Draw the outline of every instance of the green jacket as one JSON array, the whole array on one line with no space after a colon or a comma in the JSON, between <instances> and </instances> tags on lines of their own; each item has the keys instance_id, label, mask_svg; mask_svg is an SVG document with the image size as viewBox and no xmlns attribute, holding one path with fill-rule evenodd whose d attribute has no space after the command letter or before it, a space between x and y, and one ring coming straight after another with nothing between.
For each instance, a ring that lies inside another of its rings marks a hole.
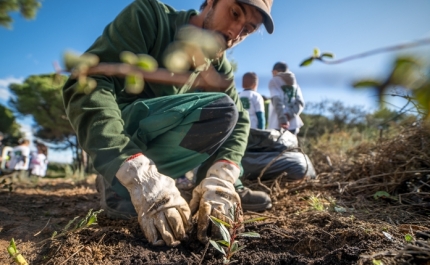
<instances>
[{"instance_id":1,"label":"green jacket","mask_svg":"<svg viewBox=\"0 0 430 265\"><path fill-rule=\"evenodd\" d=\"M138 95L132 95L124 93L124 79L116 77L102 76L94 76L97 82L97 87L89 95L77 92L75 80L69 79L63 89L64 103L68 117L78 137L79 144L92 158L96 170L106 178L111 181L122 163L130 156L143 151L137 145L133 143L123 129L124 123L121 117L120 107L124 104L128 104L139 98L145 99L173 95L178 93L180 87L150 83L145 83L144 91ZM169 6L154 0L136 0L123 10L105 29L103 33L86 52L94 54L100 58L100 62L120 62L119 54L123 51L128 51L138 54L144 53L153 56L158 62L160 67L164 67L162 60L166 48L173 40L180 27L189 23L190 16L198 14L196 10L184 11L177 11ZM217 159L226 159L239 164L245 151L249 130L249 118L242 106L234 84L225 91L236 104L239 114L239 120L233 132L217 153ZM217 71L227 75L230 79L234 78L231 65L224 54L223 58L214 66Z\"/></svg>"}]
</instances>

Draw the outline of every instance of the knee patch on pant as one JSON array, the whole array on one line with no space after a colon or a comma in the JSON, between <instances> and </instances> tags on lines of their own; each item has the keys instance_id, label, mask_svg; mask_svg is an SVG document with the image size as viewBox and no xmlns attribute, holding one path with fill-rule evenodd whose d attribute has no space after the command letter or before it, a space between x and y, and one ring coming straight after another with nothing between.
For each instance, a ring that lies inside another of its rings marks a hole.
<instances>
[{"instance_id":1,"label":"knee patch on pant","mask_svg":"<svg viewBox=\"0 0 430 265\"><path fill-rule=\"evenodd\" d=\"M231 134L238 120L238 112L236 107L231 98L226 95L208 104L201 109L200 117L199 121L193 124L179 146L201 153L206 153L211 156L225 141Z\"/></svg>"}]
</instances>

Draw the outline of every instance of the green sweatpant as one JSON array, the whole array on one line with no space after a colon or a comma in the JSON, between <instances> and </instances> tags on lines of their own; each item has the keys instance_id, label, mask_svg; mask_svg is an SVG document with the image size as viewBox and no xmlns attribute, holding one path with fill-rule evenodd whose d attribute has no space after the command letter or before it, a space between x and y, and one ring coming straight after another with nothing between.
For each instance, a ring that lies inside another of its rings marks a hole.
<instances>
[{"instance_id":1,"label":"green sweatpant","mask_svg":"<svg viewBox=\"0 0 430 265\"><path fill-rule=\"evenodd\" d=\"M142 149L142 153L154 161L160 173L175 178L181 177L187 172L199 166L197 181L200 182L205 176L208 169L215 159L216 150L221 146L230 135L236 124L238 116L234 102L224 93L205 93L176 94L175 95L150 99L137 100L131 104L120 106L125 124L124 129L131 137L132 141ZM115 177L111 187L122 197L129 198L128 192ZM242 184L239 180L236 184L236 188L242 188Z\"/></svg>"}]
</instances>

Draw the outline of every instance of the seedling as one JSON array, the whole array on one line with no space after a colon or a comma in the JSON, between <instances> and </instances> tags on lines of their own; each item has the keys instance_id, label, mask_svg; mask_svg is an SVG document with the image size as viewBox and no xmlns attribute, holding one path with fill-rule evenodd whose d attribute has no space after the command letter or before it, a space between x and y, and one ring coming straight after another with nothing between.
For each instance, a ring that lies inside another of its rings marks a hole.
<instances>
[{"instance_id":1,"label":"seedling","mask_svg":"<svg viewBox=\"0 0 430 265\"><path fill-rule=\"evenodd\" d=\"M7 249L7 250L9 254L14 260L16 264L21 265L28 265L28 264L24 257L19 252L17 249L14 239L12 238L10 242L10 244Z\"/></svg>"},{"instance_id":2,"label":"seedling","mask_svg":"<svg viewBox=\"0 0 430 265\"><path fill-rule=\"evenodd\" d=\"M210 216L210 219L215 226L219 229L223 240L210 240L211 245L217 250L223 254L223 264L230 264L232 256L246 247L247 246L239 246L239 241L236 240L236 238L241 237L252 237L256 238L261 236L255 232L247 232L239 233L244 224L249 223L262 221L268 218L266 217L259 217L246 220L243 221L240 217L241 210L241 206L236 204L229 210L229 216L225 217L230 221L228 223L213 216Z\"/></svg>"},{"instance_id":3,"label":"seedling","mask_svg":"<svg viewBox=\"0 0 430 265\"><path fill-rule=\"evenodd\" d=\"M405 240L407 243L411 243L413 240L413 236L410 234L405 234Z\"/></svg>"},{"instance_id":4,"label":"seedling","mask_svg":"<svg viewBox=\"0 0 430 265\"><path fill-rule=\"evenodd\" d=\"M315 196L311 196L309 199L309 203L314 210L319 211L324 211L325 209L323 202L317 197Z\"/></svg>"},{"instance_id":5,"label":"seedling","mask_svg":"<svg viewBox=\"0 0 430 265\"><path fill-rule=\"evenodd\" d=\"M81 230L89 227L92 225L96 224L98 214L103 211L103 209L96 211L92 212L94 210L90 209L86 216L78 221L79 217L79 216L76 217L68 222L66 226L65 226L59 234L57 231L54 231L50 238L44 240L38 243L39 244L44 242L48 240L52 240L56 238L60 237L73 232L77 232ZM73 223L74 225L72 229L72 227Z\"/></svg>"}]
</instances>

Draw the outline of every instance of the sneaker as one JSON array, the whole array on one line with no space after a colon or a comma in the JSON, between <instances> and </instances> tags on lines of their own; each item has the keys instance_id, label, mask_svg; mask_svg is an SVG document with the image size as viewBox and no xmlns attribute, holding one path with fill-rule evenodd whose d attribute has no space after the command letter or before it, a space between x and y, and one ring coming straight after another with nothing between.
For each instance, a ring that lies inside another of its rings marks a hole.
<instances>
[{"instance_id":1,"label":"sneaker","mask_svg":"<svg viewBox=\"0 0 430 265\"><path fill-rule=\"evenodd\" d=\"M100 205L107 217L111 219L117 219L127 220L137 216L137 214L131 200L123 198L114 191L112 189L101 175L97 175L96 182L96 188L100 195Z\"/></svg>"},{"instance_id":2,"label":"sneaker","mask_svg":"<svg viewBox=\"0 0 430 265\"><path fill-rule=\"evenodd\" d=\"M240 189L236 190L239 195L241 199L241 203L243 211L255 211L255 212L268 210L272 207L272 203L270 197L267 193L260 191L255 191L251 190L245 187Z\"/></svg>"}]
</instances>

